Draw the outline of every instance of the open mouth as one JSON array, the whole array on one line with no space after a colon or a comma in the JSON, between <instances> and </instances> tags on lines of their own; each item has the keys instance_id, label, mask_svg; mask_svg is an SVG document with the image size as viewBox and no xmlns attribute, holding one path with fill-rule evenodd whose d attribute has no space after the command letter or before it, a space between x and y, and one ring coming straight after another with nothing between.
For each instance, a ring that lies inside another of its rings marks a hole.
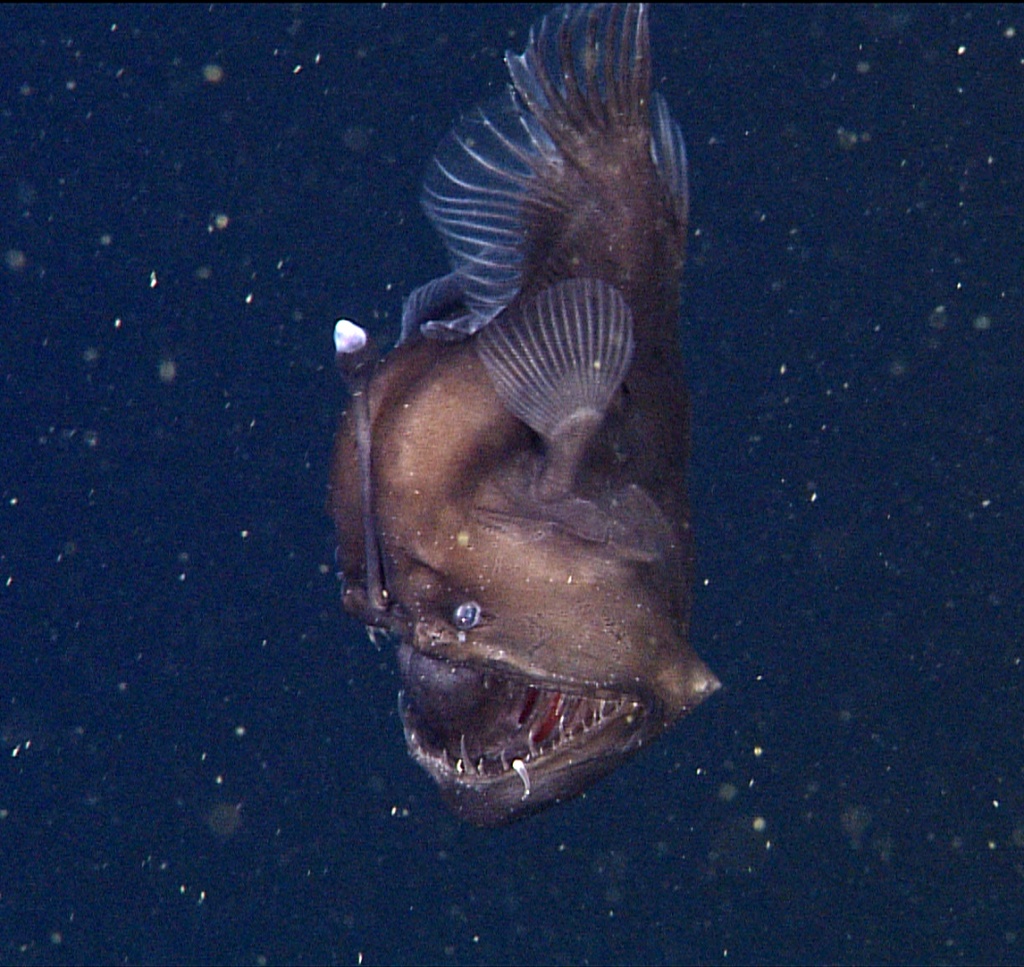
<instances>
[{"instance_id":1,"label":"open mouth","mask_svg":"<svg viewBox=\"0 0 1024 967\"><path fill-rule=\"evenodd\" d=\"M457 665L422 655L405 644L398 650L404 688L399 704L408 744L414 757L441 781L485 782L518 776L529 791L527 768L556 768L559 760L579 761L589 755L624 751L621 738L638 730L645 717L645 708L636 697L617 693L581 694L515 679L492 669ZM615 732L615 749L604 749L601 739Z\"/></svg>"}]
</instances>

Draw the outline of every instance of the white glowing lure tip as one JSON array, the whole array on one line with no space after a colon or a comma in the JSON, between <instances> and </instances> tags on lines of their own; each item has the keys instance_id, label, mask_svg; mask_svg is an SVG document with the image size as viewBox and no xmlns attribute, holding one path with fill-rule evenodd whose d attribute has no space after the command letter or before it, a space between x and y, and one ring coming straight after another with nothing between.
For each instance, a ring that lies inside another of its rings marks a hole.
<instances>
[{"instance_id":1,"label":"white glowing lure tip","mask_svg":"<svg viewBox=\"0 0 1024 967\"><path fill-rule=\"evenodd\" d=\"M334 329L334 342L337 355L350 355L360 351L367 345L367 335L364 329L348 319L339 319L336 323Z\"/></svg>"}]
</instances>

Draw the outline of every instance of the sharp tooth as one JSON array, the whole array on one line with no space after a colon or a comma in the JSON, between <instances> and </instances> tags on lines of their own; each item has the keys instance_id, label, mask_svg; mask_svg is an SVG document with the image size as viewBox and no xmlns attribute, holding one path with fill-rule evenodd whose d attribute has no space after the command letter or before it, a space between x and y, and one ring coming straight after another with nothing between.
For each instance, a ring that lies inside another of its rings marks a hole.
<instances>
[{"instance_id":1,"label":"sharp tooth","mask_svg":"<svg viewBox=\"0 0 1024 967\"><path fill-rule=\"evenodd\" d=\"M469 757L466 745L465 734L463 733L460 739L460 750L461 758L466 762L470 762L470 757Z\"/></svg>"},{"instance_id":2,"label":"sharp tooth","mask_svg":"<svg viewBox=\"0 0 1024 967\"><path fill-rule=\"evenodd\" d=\"M501 749L500 759L503 771L508 771L509 767L506 755L506 749Z\"/></svg>"},{"instance_id":3,"label":"sharp tooth","mask_svg":"<svg viewBox=\"0 0 1024 967\"><path fill-rule=\"evenodd\" d=\"M535 757L538 753L538 748L532 732L528 732L528 745L531 756Z\"/></svg>"},{"instance_id":4,"label":"sharp tooth","mask_svg":"<svg viewBox=\"0 0 1024 967\"><path fill-rule=\"evenodd\" d=\"M523 801L530 795L531 787L529 775L525 764L522 759L517 758L512 761L512 767L518 775L523 783L524 787L524 792L522 798Z\"/></svg>"},{"instance_id":5,"label":"sharp tooth","mask_svg":"<svg viewBox=\"0 0 1024 967\"><path fill-rule=\"evenodd\" d=\"M480 776L484 775L484 757L480 757L478 761L476 766L477 774Z\"/></svg>"}]
</instances>

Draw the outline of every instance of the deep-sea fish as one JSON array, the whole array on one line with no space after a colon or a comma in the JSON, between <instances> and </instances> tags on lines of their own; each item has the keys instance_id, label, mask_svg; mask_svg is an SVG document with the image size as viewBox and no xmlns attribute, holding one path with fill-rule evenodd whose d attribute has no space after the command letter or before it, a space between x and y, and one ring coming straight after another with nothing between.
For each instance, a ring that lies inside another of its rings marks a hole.
<instances>
[{"instance_id":1,"label":"deep-sea fish","mask_svg":"<svg viewBox=\"0 0 1024 967\"><path fill-rule=\"evenodd\" d=\"M511 84L504 97L462 121L441 145L424 182L424 206L448 250L453 270L407 297L399 345L380 361L365 331L343 320L336 328L337 359L353 395L336 440L329 508L338 529L344 607L368 626L395 636L402 683L400 710L410 754L433 776L450 807L475 824L496 825L580 793L712 694L720 683L689 645L693 547L686 483L690 414L677 332L688 207L687 165L682 137L664 99L652 90L648 8L632 5L566 8L537 24L522 55L506 54Z\"/></svg>"}]
</instances>

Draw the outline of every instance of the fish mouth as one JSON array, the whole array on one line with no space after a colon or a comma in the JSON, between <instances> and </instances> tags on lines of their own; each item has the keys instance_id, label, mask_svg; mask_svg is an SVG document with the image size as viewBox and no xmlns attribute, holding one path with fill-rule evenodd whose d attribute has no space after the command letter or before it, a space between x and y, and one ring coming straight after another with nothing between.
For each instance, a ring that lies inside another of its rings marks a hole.
<instances>
[{"instance_id":1,"label":"fish mouth","mask_svg":"<svg viewBox=\"0 0 1024 967\"><path fill-rule=\"evenodd\" d=\"M576 795L639 748L653 718L648 704L638 695L606 689L583 690L558 683L529 680L495 667L457 664L422 654L405 643L399 647L399 663L404 687L398 699L407 745L413 758L432 775L451 805L466 818L481 825L499 825L555 801Z\"/></svg>"}]
</instances>

